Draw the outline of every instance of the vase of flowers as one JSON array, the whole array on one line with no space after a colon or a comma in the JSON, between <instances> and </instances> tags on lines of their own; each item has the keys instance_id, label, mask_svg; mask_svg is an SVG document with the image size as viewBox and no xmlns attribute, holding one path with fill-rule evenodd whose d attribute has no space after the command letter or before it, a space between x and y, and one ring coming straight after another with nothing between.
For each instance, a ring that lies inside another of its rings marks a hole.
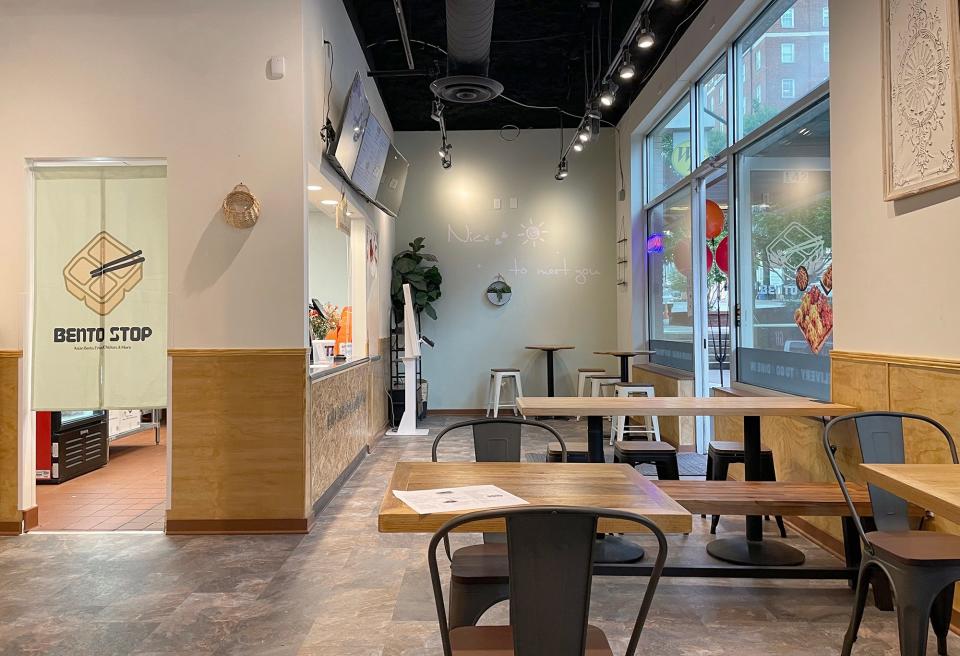
<instances>
[{"instance_id":1,"label":"vase of flowers","mask_svg":"<svg viewBox=\"0 0 960 656\"><path fill-rule=\"evenodd\" d=\"M311 308L308 313L313 349L313 362L317 364L327 362L332 359L335 340L330 338L331 333L335 337L339 324L341 312L337 306L327 302L319 310Z\"/></svg>"}]
</instances>

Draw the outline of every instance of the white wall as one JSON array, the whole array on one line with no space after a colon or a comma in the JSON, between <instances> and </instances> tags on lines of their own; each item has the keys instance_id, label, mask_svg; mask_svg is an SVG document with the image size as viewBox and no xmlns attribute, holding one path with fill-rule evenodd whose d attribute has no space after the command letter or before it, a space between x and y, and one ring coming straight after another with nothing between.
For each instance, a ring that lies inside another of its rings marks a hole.
<instances>
[{"instance_id":1,"label":"white wall","mask_svg":"<svg viewBox=\"0 0 960 656\"><path fill-rule=\"evenodd\" d=\"M298 347L303 345L304 243L303 92L300 0L205 0L36 0L31 2L2 0L0 4L0 76L9 92L0 101L0 125L5 126L0 153L0 281L0 348L20 348L26 287L29 180L24 160L42 157L165 157L168 164L169 201L170 341L171 347ZM224 196L241 180L259 197L263 210L259 224L249 231L227 227L218 211ZM286 78L268 81L265 66L273 54L287 57Z\"/></svg>"},{"instance_id":2,"label":"white wall","mask_svg":"<svg viewBox=\"0 0 960 656\"><path fill-rule=\"evenodd\" d=\"M883 201L881 85L881 14L879 2L859 0L831 3L831 136L834 279L835 349L844 350L949 358L960 358L960 341L956 338L960 315L953 267L960 238L960 184L894 202Z\"/></svg>"},{"instance_id":3,"label":"white wall","mask_svg":"<svg viewBox=\"0 0 960 656\"><path fill-rule=\"evenodd\" d=\"M321 304L332 303L342 308L350 304L350 236L340 231L336 226L334 218L325 213L317 211L310 211L308 224L309 240L309 282L308 297L317 299Z\"/></svg>"},{"instance_id":4,"label":"white wall","mask_svg":"<svg viewBox=\"0 0 960 656\"><path fill-rule=\"evenodd\" d=\"M604 130L600 142L570 157L570 176L561 183L554 179L560 141L557 130L524 130L513 143L502 140L496 131L456 131L448 134L453 147L453 168L442 170L437 153L439 132L398 132L395 140L412 165L397 226L397 251L418 235L426 238L427 251L437 254L442 275L442 297L437 303L438 321L424 317L422 332L438 342L434 350L424 346L423 373L430 382L430 408L483 408L490 367L520 366L526 395L545 395L545 363L543 353L524 349L525 345L567 343L577 347L556 356L557 394L572 394L578 366L606 366L613 372L617 365L612 357L593 355L593 351L615 348L616 245L615 227L608 219L614 212L613 132ZM496 309L485 299L485 289L500 272L514 289L508 305ZM524 243L524 228L532 223L544 230L542 238ZM501 198L503 209L493 209L493 198ZM510 197L517 198L518 209L509 209Z\"/></svg>"}]
</instances>

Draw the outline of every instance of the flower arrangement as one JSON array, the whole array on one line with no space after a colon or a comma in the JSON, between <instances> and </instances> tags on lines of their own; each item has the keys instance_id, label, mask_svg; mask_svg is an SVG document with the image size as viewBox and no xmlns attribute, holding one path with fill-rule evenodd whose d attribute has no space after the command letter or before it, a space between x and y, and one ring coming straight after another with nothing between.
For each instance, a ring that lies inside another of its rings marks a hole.
<instances>
[{"instance_id":1,"label":"flower arrangement","mask_svg":"<svg viewBox=\"0 0 960 656\"><path fill-rule=\"evenodd\" d=\"M311 330L312 338L318 340L326 339L328 335L331 331L336 332L340 324L342 312L339 307L330 303L326 303L322 307L323 312L317 312L317 310L311 308L308 314Z\"/></svg>"}]
</instances>

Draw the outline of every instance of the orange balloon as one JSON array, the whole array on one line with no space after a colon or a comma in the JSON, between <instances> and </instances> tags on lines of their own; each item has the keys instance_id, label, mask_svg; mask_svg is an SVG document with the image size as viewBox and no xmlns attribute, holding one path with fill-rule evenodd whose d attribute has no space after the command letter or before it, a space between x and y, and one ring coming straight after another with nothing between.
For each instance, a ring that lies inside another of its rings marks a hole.
<instances>
[{"instance_id":1,"label":"orange balloon","mask_svg":"<svg viewBox=\"0 0 960 656\"><path fill-rule=\"evenodd\" d=\"M711 200L706 200L706 235L707 239L715 239L722 233L725 223L725 217L723 211L717 203Z\"/></svg>"}]
</instances>

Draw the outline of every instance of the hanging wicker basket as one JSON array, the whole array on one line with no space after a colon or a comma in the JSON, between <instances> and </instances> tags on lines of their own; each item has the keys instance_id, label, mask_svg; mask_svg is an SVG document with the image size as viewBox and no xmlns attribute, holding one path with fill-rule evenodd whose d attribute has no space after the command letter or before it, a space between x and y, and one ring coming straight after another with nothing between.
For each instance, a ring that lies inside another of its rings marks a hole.
<instances>
[{"instance_id":1,"label":"hanging wicker basket","mask_svg":"<svg viewBox=\"0 0 960 656\"><path fill-rule=\"evenodd\" d=\"M222 209L226 222L233 227L243 229L252 227L257 223L260 212L260 204L258 200L243 183L235 186L233 190L227 195L223 202Z\"/></svg>"}]
</instances>

